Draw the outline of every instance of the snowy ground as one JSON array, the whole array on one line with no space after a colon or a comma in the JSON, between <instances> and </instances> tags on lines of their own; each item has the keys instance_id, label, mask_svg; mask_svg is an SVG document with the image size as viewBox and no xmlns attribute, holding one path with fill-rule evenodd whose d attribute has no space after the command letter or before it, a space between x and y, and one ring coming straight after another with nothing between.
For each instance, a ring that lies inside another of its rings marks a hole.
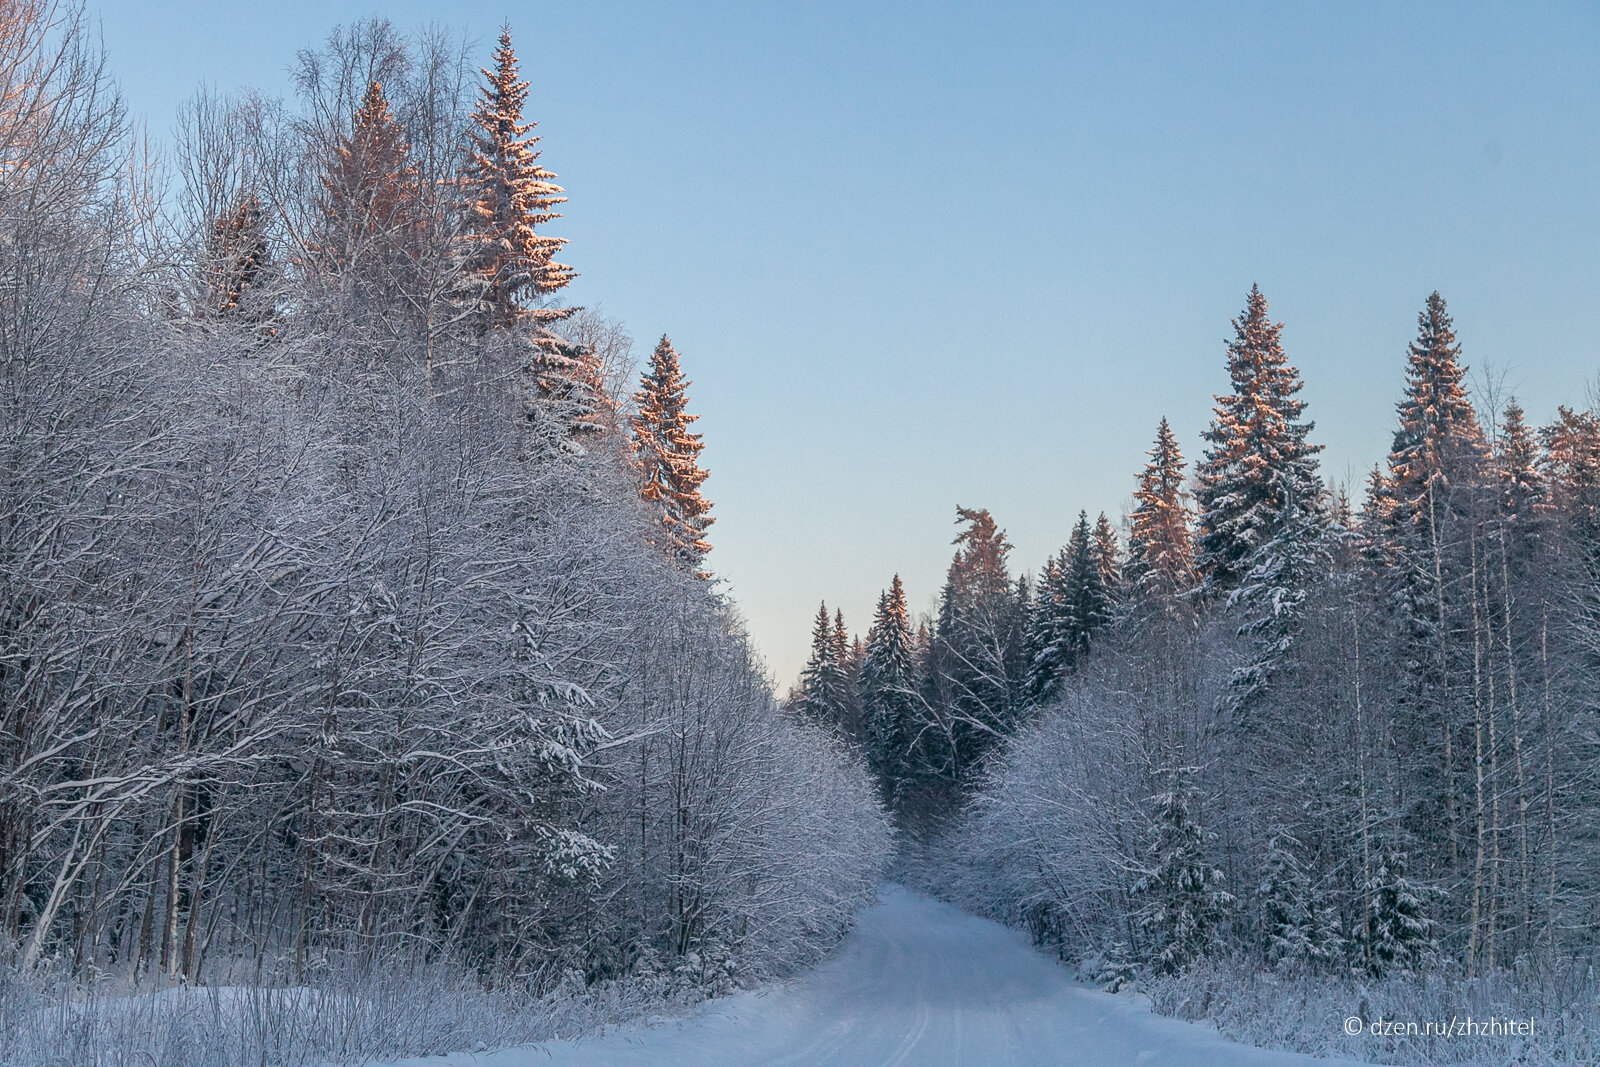
<instances>
[{"instance_id":1,"label":"snowy ground","mask_svg":"<svg viewBox=\"0 0 1600 1067\"><path fill-rule=\"evenodd\" d=\"M748 1067L752 1065L873 1065L879 1067L926 1065L1142 1065L1146 1067L1261 1067L1339 1062L1239 1046L1207 1028L1153 1015L1134 1000L1090 990L1071 981L1067 970L1032 949L1019 933L895 886L884 888L881 903L860 913L856 930L832 959L794 981L708 1003L682 1020L615 1029L601 1037L481 1055L466 1054L405 1061L406 1067L600 1067Z\"/></svg>"}]
</instances>

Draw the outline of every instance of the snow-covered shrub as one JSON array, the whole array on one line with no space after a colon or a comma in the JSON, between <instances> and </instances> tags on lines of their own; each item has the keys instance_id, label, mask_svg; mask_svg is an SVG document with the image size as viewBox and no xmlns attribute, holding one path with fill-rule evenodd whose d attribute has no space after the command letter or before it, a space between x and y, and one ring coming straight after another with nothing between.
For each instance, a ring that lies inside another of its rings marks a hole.
<instances>
[{"instance_id":1,"label":"snow-covered shrub","mask_svg":"<svg viewBox=\"0 0 1600 1067\"><path fill-rule=\"evenodd\" d=\"M385 962L376 966L350 965L321 969L311 985L221 984L138 992L112 980L87 986L58 971L0 968L0 1066L134 1067L154 1062L166 1067L297 1067L327 1064L352 1064L522 1044L592 1033L607 1025L628 1021L671 1004L689 1004L706 995L702 983L688 981L672 989L642 979L587 985L579 974L575 983L539 997L516 989L488 990L461 964Z\"/></svg>"},{"instance_id":2,"label":"snow-covered shrub","mask_svg":"<svg viewBox=\"0 0 1600 1067\"><path fill-rule=\"evenodd\" d=\"M1593 1062L1600 1053L1600 987L1586 967L1571 967L1558 973L1501 973L1471 980L1436 972L1420 976L1398 976L1374 980L1350 975L1302 974L1292 976L1259 968L1249 961L1211 957L1176 975L1152 976L1140 984L1157 1012L1195 1021L1209 1020L1223 1033L1245 1044L1387 1064L1565 1065ZM1532 1019L1531 1035L1521 1036L1486 1022ZM1455 1036L1406 1035L1407 1023L1447 1030L1454 1021ZM1353 1016L1363 1023L1359 1033L1348 1033L1345 1024ZM1466 1033L1469 1018L1480 1030Z\"/></svg>"}]
</instances>

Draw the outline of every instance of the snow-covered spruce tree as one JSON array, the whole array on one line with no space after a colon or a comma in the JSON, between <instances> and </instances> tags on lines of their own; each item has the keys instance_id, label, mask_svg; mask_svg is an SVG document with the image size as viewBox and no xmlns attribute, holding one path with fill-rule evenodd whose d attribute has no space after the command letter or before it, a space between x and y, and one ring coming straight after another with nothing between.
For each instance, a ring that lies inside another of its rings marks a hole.
<instances>
[{"instance_id":1,"label":"snow-covered spruce tree","mask_svg":"<svg viewBox=\"0 0 1600 1067\"><path fill-rule=\"evenodd\" d=\"M1263 881L1259 889L1262 953L1268 966L1286 970L1329 967L1342 959L1344 944L1336 909L1317 888L1301 861L1304 846L1280 825L1269 834Z\"/></svg>"},{"instance_id":2,"label":"snow-covered spruce tree","mask_svg":"<svg viewBox=\"0 0 1600 1067\"><path fill-rule=\"evenodd\" d=\"M1067 586L1070 609L1068 617L1068 644L1074 664L1087 654L1096 635L1111 621L1111 602L1102 574L1103 562L1097 551L1086 513L1081 511L1067 547Z\"/></svg>"},{"instance_id":3,"label":"snow-covered spruce tree","mask_svg":"<svg viewBox=\"0 0 1600 1067\"><path fill-rule=\"evenodd\" d=\"M1145 870L1131 891L1139 926L1149 938L1143 952L1145 961L1162 973L1176 973L1209 951L1235 898L1224 889L1224 873L1206 858L1206 844L1213 836L1203 829L1194 814L1197 798L1182 772L1170 772L1170 788L1150 799L1156 810L1150 829L1151 838Z\"/></svg>"},{"instance_id":4,"label":"snow-covered spruce tree","mask_svg":"<svg viewBox=\"0 0 1600 1067\"><path fill-rule=\"evenodd\" d=\"M338 280L341 293L351 306L383 298L385 289L399 283L414 263L416 240L421 226L419 174L410 159L410 146L381 83L372 80L350 120L349 130L337 134L319 181L318 217L310 248L319 270Z\"/></svg>"},{"instance_id":5,"label":"snow-covered spruce tree","mask_svg":"<svg viewBox=\"0 0 1600 1067\"><path fill-rule=\"evenodd\" d=\"M678 354L664 334L655 349L634 399L635 410L631 420L637 461L641 471L641 496L652 506L662 525L657 545L684 570L703 578L710 576L700 568L711 546L704 536L714 519L708 514L712 505L699 491L708 474L698 463L703 446L701 435L690 432L690 426L700 417L686 411L688 381L682 376Z\"/></svg>"},{"instance_id":6,"label":"snow-covered spruce tree","mask_svg":"<svg viewBox=\"0 0 1600 1067\"><path fill-rule=\"evenodd\" d=\"M1047 560L1038 579L1030 610L1026 641L1027 656L1026 699L1031 707L1045 706L1054 698L1068 669L1069 650L1067 628L1069 605L1068 573L1070 564L1064 549L1055 556Z\"/></svg>"},{"instance_id":7,"label":"snow-covered spruce tree","mask_svg":"<svg viewBox=\"0 0 1600 1067\"><path fill-rule=\"evenodd\" d=\"M1391 974L1411 975L1421 971L1436 949L1435 939L1436 923L1428 914L1428 902L1439 894L1407 877L1407 853L1390 842L1378 849L1370 878L1363 888L1371 909L1358 935L1367 971L1375 976Z\"/></svg>"},{"instance_id":8,"label":"snow-covered spruce tree","mask_svg":"<svg viewBox=\"0 0 1600 1067\"><path fill-rule=\"evenodd\" d=\"M1465 375L1454 325L1438 292L1430 294L1418 318L1418 336L1408 347L1405 393L1398 406L1399 421L1383 475L1374 488L1382 576L1395 622L1402 670L1398 700L1396 740L1400 758L1414 779L1408 825L1415 831L1424 870L1438 873L1456 868L1462 841L1456 741L1457 706L1469 697L1467 647L1451 635L1469 628L1475 589L1462 587L1480 514L1487 444L1464 384Z\"/></svg>"},{"instance_id":9,"label":"snow-covered spruce tree","mask_svg":"<svg viewBox=\"0 0 1600 1067\"><path fill-rule=\"evenodd\" d=\"M1493 451L1494 467L1500 486L1499 513L1515 523L1521 520L1531 520L1547 499L1545 477L1539 466L1539 449L1532 428L1528 426L1523 408L1513 396L1506 403L1500 428Z\"/></svg>"},{"instance_id":10,"label":"snow-covered spruce tree","mask_svg":"<svg viewBox=\"0 0 1600 1067\"><path fill-rule=\"evenodd\" d=\"M1279 535L1285 524L1302 524L1307 516L1319 516L1322 509L1322 485L1315 456L1321 449L1306 439L1314 424L1302 420L1305 404L1297 397L1303 385L1298 372L1286 359L1280 340L1282 324L1271 322L1265 297L1252 285L1243 314L1232 322L1236 335L1228 346L1228 369L1233 391L1216 399L1214 420L1204 435L1209 447L1197 469L1198 550L1195 563L1208 588L1225 594L1241 586L1252 564L1252 554Z\"/></svg>"},{"instance_id":11,"label":"snow-covered spruce tree","mask_svg":"<svg viewBox=\"0 0 1600 1067\"><path fill-rule=\"evenodd\" d=\"M1100 512L1097 518L1093 533L1093 550L1101 584L1109 600L1114 604L1119 594L1122 576L1122 562L1117 535L1105 512Z\"/></svg>"},{"instance_id":12,"label":"snow-covered spruce tree","mask_svg":"<svg viewBox=\"0 0 1600 1067\"><path fill-rule=\"evenodd\" d=\"M1477 474L1485 454L1486 442L1465 386L1466 368L1460 362L1461 351L1452 319L1440 294L1431 293L1418 317L1418 337L1408 346L1405 395L1398 406L1399 423L1388 457L1388 471L1381 490L1387 521L1393 526L1407 525L1424 527L1437 521L1451 482Z\"/></svg>"},{"instance_id":13,"label":"snow-covered spruce tree","mask_svg":"<svg viewBox=\"0 0 1600 1067\"><path fill-rule=\"evenodd\" d=\"M968 779L986 751L1011 732L1020 709L1026 679L1025 602L1006 570L1010 544L987 509L957 508L958 522L966 526L954 541L958 547L947 574L929 654L932 699L924 710L932 712L933 721L918 724L924 743L918 747L929 774L949 792Z\"/></svg>"},{"instance_id":14,"label":"snow-covered spruce tree","mask_svg":"<svg viewBox=\"0 0 1600 1067\"><path fill-rule=\"evenodd\" d=\"M506 328L526 320L541 328L568 316L570 309L537 306L538 302L566 286L575 276L573 269L554 260L567 241L539 232L539 228L561 216L553 208L567 200L552 174L539 161L538 136L529 136L537 123L523 121L530 83L518 78L518 65L508 27L502 29L492 71L485 68L478 106L473 113L472 145L460 183L467 203L466 231L462 238L463 298L476 311L481 329Z\"/></svg>"},{"instance_id":15,"label":"snow-covered spruce tree","mask_svg":"<svg viewBox=\"0 0 1600 1067\"><path fill-rule=\"evenodd\" d=\"M1246 559L1247 569L1229 598L1229 605L1240 618L1237 631L1249 641L1246 663L1233 673L1229 705L1237 723L1249 731L1261 725L1255 721L1260 701L1281 670L1296 656L1305 602L1312 588L1327 577L1332 564L1328 517L1298 504L1292 491L1286 490L1281 495L1283 509L1271 538L1252 551Z\"/></svg>"},{"instance_id":16,"label":"snow-covered spruce tree","mask_svg":"<svg viewBox=\"0 0 1600 1067\"><path fill-rule=\"evenodd\" d=\"M1081 512L1066 546L1045 566L1031 610L1027 638L1028 653L1027 698L1032 706L1041 706L1054 697L1064 677L1088 651L1092 637L1111 620L1111 603L1103 578L1104 561L1085 512Z\"/></svg>"},{"instance_id":17,"label":"snow-covered spruce tree","mask_svg":"<svg viewBox=\"0 0 1600 1067\"><path fill-rule=\"evenodd\" d=\"M848 649L846 641L841 639L833 618L829 614L824 601L820 607L813 627L811 653L800 679L801 699L797 709L802 719L814 725L842 735L844 727L842 720L848 666L842 657Z\"/></svg>"},{"instance_id":18,"label":"snow-covered spruce tree","mask_svg":"<svg viewBox=\"0 0 1600 1067\"><path fill-rule=\"evenodd\" d=\"M1190 528L1191 511L1184 494L1184 460L1167 420L1163 418L1134 496L1136 503L1131 519L1124 579L1130 593L1141 597L1178 595L1192 588L1195 582L1194 551Z\"/></svg>"},{"instance_id":19,"label":"snow-covered spruce tree","mask_svg":"<svg viewBox=\"0 0 1600 1067\"><path fill-rule=\"evenodd\" d=\"M818 725L826 721L827 692L834 669L831 619L824 600L819 606L812 628L810 654L799 678L800 701L796 709L802 717Z\"/></svg>"},{"instance_id":20,"label":"snow-covered spruce tree","mask_svg":"<svg viewBox=\"0 0 1600 1067\"><path fill-rule=\"evenodd\" d=\"M1305 440L1313 424L1301 421L1304 408L1298 371L1286 361L1279 339L1282 325L1269 322L1265 297L1253 286L1244 316L1234 322L1237 337L1229 347L1229 367L1235 394L1218 398L1216 418L1206 436L1211 445L1199 471L1200 525L1198 563L1209 587L1227 593L1227 607L1239 617L1238 632L1248 640L1247 662L1233 676L1230 712L1249 729L1262 697L1286 661L1294 657L1304 603L1310 587L1324 577L1330 565L1327 508L1314 447Z\"/></svg>"},{"instance_id":21,"label":"snow-covered spruce tree","mask_svg":"<svg viewBox=\"0 0 1600 1067\"><path fill-rule=\"evenodd\" d=\"M590 349L548 330L536 329L529 334L519 327L498 341L521 358L519 383L528 456L535 458L582 455L605 430L605 401L597 394Z\"/></svg>"},{"instance_id":22,"label":"snow-covered spruce tree","mask_svg":"<svg viewBox=\"0 0 1600 1067\"><path fill-rule=\"evenodd\" d=\"M887 803L897 808L913 773L911 754L914 743L918 700L915 654L906 597L899 574L894 575L890 587L880 597L869 633L860 673L860 689L868 765L875 774Z\"/></svg>"}]
</instances>

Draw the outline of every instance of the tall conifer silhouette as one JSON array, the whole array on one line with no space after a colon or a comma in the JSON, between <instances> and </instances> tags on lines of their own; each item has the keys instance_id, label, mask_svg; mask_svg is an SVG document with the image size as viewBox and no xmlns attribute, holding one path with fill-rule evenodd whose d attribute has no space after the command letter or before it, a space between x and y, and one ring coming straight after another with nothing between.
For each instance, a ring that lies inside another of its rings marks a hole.
<instances>
[{"instance_id":1,"label":"tall conifer silhouette","mask_svg":"<svg viewBox=\"0 0 1600 1067\"><path fill-rule=\"evenodd\" d=\"M554 259L567 241L540 233L538 228L561 216L553 208L567 200L552 174L539 163L538 137L531 134L537 123L522 121L530 83L520 79L509 28L504 28L494 55L494 69L481 71L488 82L480 88L479 104L473 114L472 147L463 178L467 209L463 267L468 298L476 307L482 329L505 328L529 319L542 326L568 316L572 309L535 307L530 305L568 285L576 273Z\"/></svg>"},{"instance_id":2,"label":"tall conifer silhouette","mask_svg":"<svg viewBox=\"0 0 1600 1067\"><path fill-rule=\"evenodd\" d=\"M708 514L712 506L699 491L708 474L697 462L703 446L701 435L689 431L699 416L686 412L688 380L682 376L678 353L664 334L652 355L649 368L634 399L636 408L632 423L642 476L641 496L655 506L661 524L660 547L681 567L705 577L700 567L711 546L704 534L715 520Z\"/></svg>"},{"instance_id":3,"label":"tall conifer silhouette","mask_svg":"<svg viewBox=\"0 0 1600 1067\"><path fill-rule=\"evenodd\" d=\"M333 273L379 285L394 279L414 253L414 237L420 225L418 171L410 160L410 145L380 82L371 82L352 118L350 131L337 137L332 157L321 179L320 207L322 230L315 249Z\"/></svg>"},{"instance_id":4,"label":"tall conifer silhouette","mask_svg":"<svg viewBox=\"0 0 1600 1067\"><path fill-rule=\"evenodd\" d=\"M1399 423L1388 458L1388 469L1380 490L1384 516L1391 529L1425 541L1443 516L1454 488L1464 486L1479 474L1488 446L1465 386L1466 369L1460 362L1461 349L1443 297L1436 291L1429 296L1418 318L1418 337L1408 346L1405 395L1398 406Z\"/></svg>"},{"instance_id":5,"label":"tall conifer silhouette","mask_svg":"<svg viewBox=\"0 0 1600 1067\"><path fill-rule=\"evenodd\" d=\"M1280 340L1282 324L1270 321L1267 302L1257 286L1252 286L1243 315L1233 321L1235 336L1227 347L1232 393L1216 397L1215 417L1204 437L1209 445L1197 471L1198 541L1197 566L1208 585L1225 592L1238 588L1252 564L1252 555L1303 514L1317 514L1321 508L1322 486L1315 457L1320 448L1306 440L1313 424L1301 420L1305 405L1298 397L1302 384L1298 371L1286 359Z\"/></svg>"},{"instance_id":6,"label":"tall conifer silhouette","mask_svg":"<svg viewBox=\"0 0 1600 1067\"><path fill-rule=\"evenodd\" d=\"M860 675L867 762L878 778L886 800L897 805L913 774L912 751L916 739L917 681L916 652L904 588L898 573L887 590L880 596L868 638Z\"/></svg>"},{"instance_id":7,"label":"tall conifer silhouette","mask_svg":"<svg viewBox=\"0 0 1600 1067\"><path fill-rule=\"evenodd\" d=\"M1142 594L1182 592L1194 584L1194 557L1190 526L1191 511L1183 493L1184 460L1168 421L1163 417L1134 497L1137 502L1131 521L1125 577L1130 587Z\"/></svg>"},{"instance_id":8,"label":"tall conifer silhouette","mask_svg":"<svg viewBox=\"0 0 1600 1067\"><path fill-rule=\"evenodd\" d=\"M1102 584L1109 599L1115 601L1121 583L1122 565L1117 535L1105 512L1098 515L1093 532L1093 549Z\"/></svg>"}]
</instances>

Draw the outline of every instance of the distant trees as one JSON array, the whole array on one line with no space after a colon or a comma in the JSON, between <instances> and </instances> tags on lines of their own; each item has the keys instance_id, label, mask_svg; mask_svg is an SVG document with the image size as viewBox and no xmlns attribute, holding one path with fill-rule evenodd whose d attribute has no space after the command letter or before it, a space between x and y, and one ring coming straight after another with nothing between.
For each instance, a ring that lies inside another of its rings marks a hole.
<instances>
[{"instance_id":1,"label":"distant trees","mask_svg":"<svg viewBox=\"0 0 1600 1067\"><path fill-rule=\"evenodd\" d=\"M1041 706L1055 697L1062 680L1089 650L1093 638L1112 620L1112 590L1118 571L1115 537L1103 512L1094 531L1090 527L1086 512L1081 512L1066 547L1045 566L1033 598L1027 640L1028 651L1027 700Z\"/></svg>"},{"instance_id":2,"label":"distant trees","mask_svg":"<svg viewBox=\"0 0 1600 1067\"><path fill-rule=\"evenodd\" d=\"M828 732L842 741L858 746L865 745L867 737L860 686L862 663L866 652L858 637L853 643L845 625L841 611L836 611L830 619L825 602L820 607L813 629L811 654L802 673L794 708L803 720Z\"/></svg>"},{"instance_id":3,"label":"distant trees","mask_svg":"<svg viewBox=\"0 0 1600 1067\"><path fill-rule=\"evenodd\" d=\"M1053 699L1070 666L1073 649L1071 633L1073 596L1070 584L1071 561L1065 548L1045 562L1034 589L1026 641L1028 664L1026 680L1027 698L1030 703L1042 705Z\"/></svg>"},{"instance_id":4,"label":"distant trees","mask_svg":"<svg viewBox=\"0 0 1600 1067\"><path fill-rule=\"evenodd\" d=\"M897 805L916 775L913 753L917 750L921 704L915 641L904 589L899 576L895 575L888 590L881 594L868 636L860 674L860 686L867 761L889 803Z\"/></svg>"},{"instance_id":5,"label":"distant trees","mask_svg":"<svg viewBox=\"0 0 1600 1067\"><path fill-rule=\"evenodd\" d=\"M929 720L923 724L920 757L927 775L953 789L963 783L976 771L984 755L1012 731L1022 707L1027 667L1024 642L1029 595L1026 579L1011 579L1006 562L1011 546L991 514L985 509L957 508L958 521L966 525L954 541L958 548L948 569L928 653L927 675Z\"/></svg>"},{"instance_id":6,"label":"distant trees","mask_svg":"<svg viewBox=\"0 0 1600 1067\"><path fill-rule=\"evenodd\" d=\"M1295 974L1410 975L1449 965L1471 976L1557 964L1593 950L1600 885L1592 864L1600 781L1589 758L1600 595L1600 416L1564 406L1537 429L1514 398L1471 398L1455 324L1437 292L1426 299L1409 346L1393 444L1357 510L1343 487L1324 487L1300 386L1260 290L1252 288L1227 350L1231 391L1219 397L1190 497L1180 442L1164 418L1136 484L1122 548L1110 521L1079 512L1066 543L1030 581L1007 573L1008 542L988 511L960 509L963 530L921 655L897 585L880 600L861 685L871 725L865 755L904 827L932 842L930 869L962 903L1021 924L1070 955L1098 955L1118 983L1137 969L1171 973L1215 952Z\"/></svg>"}]
</instances>

